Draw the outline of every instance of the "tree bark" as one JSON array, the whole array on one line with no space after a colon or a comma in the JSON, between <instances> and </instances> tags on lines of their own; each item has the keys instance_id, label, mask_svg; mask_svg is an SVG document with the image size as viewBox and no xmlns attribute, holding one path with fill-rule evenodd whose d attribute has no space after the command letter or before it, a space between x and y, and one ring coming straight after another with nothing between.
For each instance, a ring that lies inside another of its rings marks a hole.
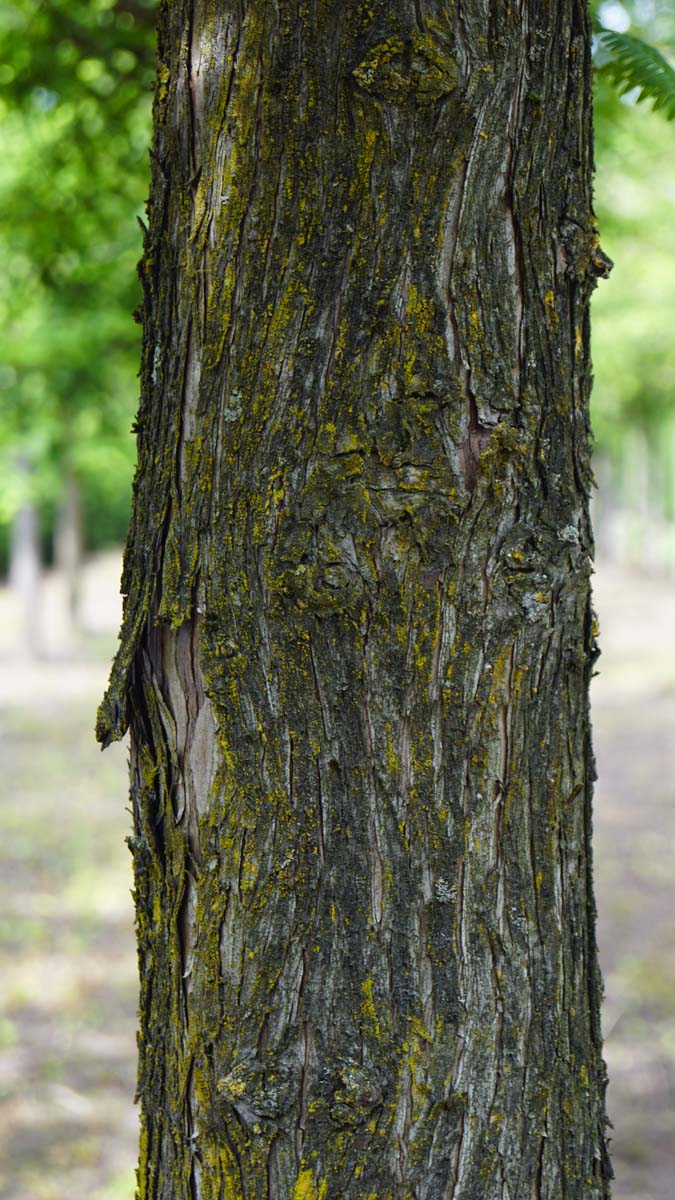
<instances>
[{"instance_id":1,"label":"tree bark","mask_svg":"<svg viewBox=\"0 0 675 1200\"><path fill-rule=\"evenodd\" d=\"M104 745L131 725L135 884L140 975L140 1197L245 1200L599 1200L609 1195L590 845L593 766L587 696L595 649L590 592L588 299L596 276L607 271L593 225L589 23L583 0L488 1L164 0L160 13L152 188L142 274L145 292L139 463L123 584L126 600L121 645L98 723Z\"/></svg>"}]
</instances>

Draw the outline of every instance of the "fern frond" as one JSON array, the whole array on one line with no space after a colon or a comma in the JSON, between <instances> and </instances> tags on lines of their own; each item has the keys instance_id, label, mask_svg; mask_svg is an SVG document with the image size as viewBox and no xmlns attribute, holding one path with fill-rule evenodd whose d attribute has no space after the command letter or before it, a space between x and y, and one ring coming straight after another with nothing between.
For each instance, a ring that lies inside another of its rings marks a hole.
<instances>
[{"instance_id":1,"label":"fern frond","mask_svg":"<svg viewBox=\"0 0 675 1200\"><path fill-rule=\"evenodd\" d=\"M613 32L602 32L600 44L612 54L612 59L599 69L614 81L622 95L639 87L638 101L652 100L654 109L662 110L668 120L675 120L675 70L665 57L653 46L632 35Z\"/></svg>"}]
</instances>

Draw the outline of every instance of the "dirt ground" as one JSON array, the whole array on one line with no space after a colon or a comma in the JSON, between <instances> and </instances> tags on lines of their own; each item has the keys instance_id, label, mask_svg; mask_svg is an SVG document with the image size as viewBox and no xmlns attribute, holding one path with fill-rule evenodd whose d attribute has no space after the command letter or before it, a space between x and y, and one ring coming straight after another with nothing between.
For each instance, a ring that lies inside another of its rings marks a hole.
<instances>
[{"instance_id":1,"label":"dirt ground","mask_svg":"<svg viewBox=\"0 0 675 1200\"><path fill-rule=\"evenodd\" d=\"M64 604L57 580L49 580L44 599L44 624L49 633L46 661L22 662L13 649L20 643L19 617L7 593L0 594L0 1124L0 1197L4 1200L129 1200L133 1195L138 1117L134 1108L136 976L132 910L130 856L123 840L130 828L126 804L126 747L115 746L102 756L92 734L95 709L105 682L118 616L119 557L114 555L97 560L87 572L83 614L88 633L65 650Z\"/></svg>"},{"instance_id":2,"label":"dirt ground","mask_svg":"<svg viewBox=\"0 0 675 1200\"><path fill-rule=\"evenodd\" d=\"M603 651L592 698L598 777L595 807L595 861L599 948L606 990L603 1020L605 1051L610 1078L609 1113L614 1126L612 1149L616 1175L615 1200L671 1200L675 1194L675 583L671 580L646 579L609 566L598 567L595 591Z\"/></svg>"},{"instance_id":3,"label":"dirt ground","mask_svg":"<svg viewBox=\"0 0 675 1200\"><path fill-rule=\"evenodd\" d=\"M134 1107L136 972L132 925L130 857L123 840L130 828L126 806L126 748L114 746L101 757L91 735L95 708L103 690L118 620L119 557L110 554L93 561L86 573L83 607L84 635L67 643L59 580L50 579L45 593L46 659L33 665L18 658L19 617L8 594L0 592L0 1021L0 1200L130 1200L133 1194L137 1120ZM603 655L594 687L595 742L600 776L596 794L595 849L600 948L606 988L604 1023L609 1074L616 1200L672 1200L675 1190L675 739L675 587L672 582L640 577L602 565L596 576L596 602L602 630Z\"/></svg>"}]
</instances>

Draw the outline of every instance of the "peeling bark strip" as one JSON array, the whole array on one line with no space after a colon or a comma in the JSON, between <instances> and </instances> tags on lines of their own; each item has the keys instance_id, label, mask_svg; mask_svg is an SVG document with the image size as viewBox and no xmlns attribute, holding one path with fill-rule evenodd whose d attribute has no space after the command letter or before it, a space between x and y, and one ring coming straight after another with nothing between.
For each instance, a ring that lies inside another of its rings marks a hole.
<instances>
[{"instance_id":1,"label":"peeling bark strip","mask_svg":"<svg viewBox=\"0 0 675 1200\"><path fill-rule=\"evenodd\" d=\"M591 208L589 27L583 0L395 0L165 0L160 11L152 191L142 274L145 292L138 479L124 571L125 615L121 646L98 724L103 743L131 728L137 923L141 977L139 1093L143 1112L138 1196L147 1200L595 1200L609 1196L590 847L592 767L587 699L595 636L589 596L588 301L601 258Z\"/></svg>"}]
</instances>

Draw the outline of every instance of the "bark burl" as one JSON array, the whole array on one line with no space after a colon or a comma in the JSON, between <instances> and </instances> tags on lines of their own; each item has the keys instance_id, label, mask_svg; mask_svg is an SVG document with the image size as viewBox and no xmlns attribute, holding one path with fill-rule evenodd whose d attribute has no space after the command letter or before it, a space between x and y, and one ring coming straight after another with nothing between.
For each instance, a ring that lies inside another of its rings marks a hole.
<instances>
[{"instance_id":1,"label":"bark burl","mask_svg":"<svg viewBox=\"0 0 675 1200\"><path fill-rule=\"evenodd\" d=\"M595 278L607 269L594 232L588 14L583 0L165 0L161 6L149 224L142 263L144 343L134 510L124 569L125 614L119 653L98 721L103 744L131 728L132 844L141 984L139 1094L143 1113L138 1196L154 1200L604 1200L609 1194L590 845L593 766L586 695L596 646L590 597L588 300Z\"/></svg>"}]
</instances>

